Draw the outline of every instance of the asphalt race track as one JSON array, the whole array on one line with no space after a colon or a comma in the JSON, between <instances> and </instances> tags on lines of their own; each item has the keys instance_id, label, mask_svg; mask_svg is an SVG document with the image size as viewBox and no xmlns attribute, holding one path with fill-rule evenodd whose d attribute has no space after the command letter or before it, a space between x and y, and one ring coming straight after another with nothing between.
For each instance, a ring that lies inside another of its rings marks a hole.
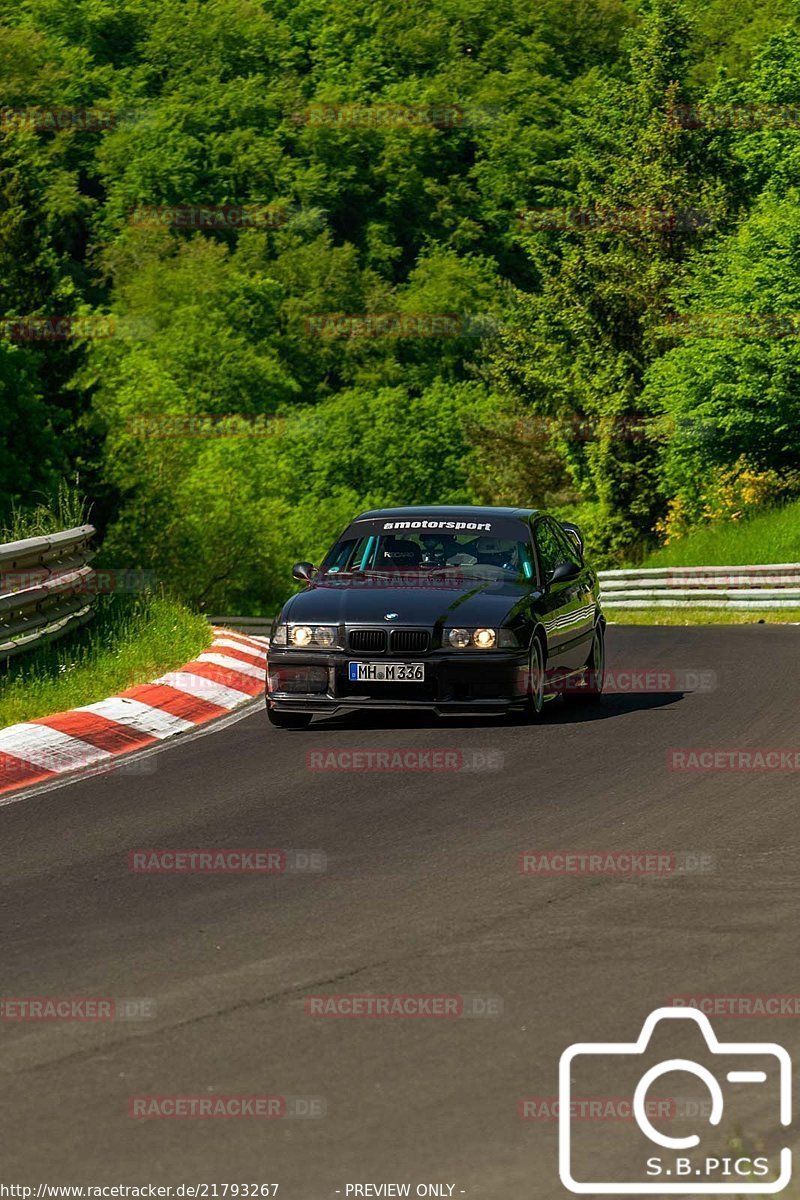
<instances>
[{"instance_id":1,"label":"asphalt race track","mask_svg":"<svg viewBox=\"0 0 800 1200\"><path fill-rule=\"evenodd\" d=\"M540 728L499 721L342 716L300 732L272 730L260 707L233 724L145 759L151 772L89 777L0 808L2 996L149 998L156 1010L151 1018L100 1022L6 1020L0 1024L0 1163L5 1180L59 1183L278 1182L284 1200L330 1198L356 1182L454 1183L453 1194L511 1200L564 1196L557 1169L557 1124L519 1118L519 1098L556 1096L559 1055L573 1041L633 1040L647 1014L676 994L741 995L798 993L800 776L787 772L674 772L667 755L673 747L798 747L800 627L754 626L686 629L611 628L608 665L715 672L715 689L610 695L593 713L550 703ZM127 869L130 850L151 848L268 847L324 851L328 870L270 875L139 875ZM326 1115L307 1119L136 1120L129 1116L129 1096L264 1094L324 1099ZM328 1019L308 1015L303 997L352 993L477 995L502 1002L502 1011L483 1017ZM597 875L524 876L518 855L530 850L695 852L707 866L658 878ZM310 749L452 749L491 753L494 770L355 772L308 770ZM800 1056L800 1020L721 1017L714 1025L726 1040L777 1041ZM771 1147L781 1135L765 1095L750 1104L747 1134ZM602 1164L606 1127L597 1127L596 1152Z\"/></svg>"}]
</instances>

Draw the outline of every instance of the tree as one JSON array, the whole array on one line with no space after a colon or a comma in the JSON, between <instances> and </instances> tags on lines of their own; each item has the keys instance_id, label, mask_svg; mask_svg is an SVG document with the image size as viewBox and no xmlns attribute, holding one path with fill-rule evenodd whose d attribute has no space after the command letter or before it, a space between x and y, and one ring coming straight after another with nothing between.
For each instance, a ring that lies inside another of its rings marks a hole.
<instances>
[{"instance_id":1,"label":"tree","mask_svg":"<svg viewBox=\"0 0 800 1200\"><path fill-rule=\"evenodd\" d=\"M564 185L539 196L575 227L557 233L533 232L521 238L538 280L537 290L519 295L516 316L494 359L493 378L524 403L529 413L552 422L551 442L583 496L593 503L593 539L598 549L612 556L625 554L651 531L660 503L655 475L657 445L641 431L649 413L641 388L646 367L660 352L657 332L667 312L669 289L684 270L687 249L720 214L719 188L703 179L701 155L669 114L681 98L690 25L681 7L670 0L656 0L644 11L642 23L631 40L627 79L597 79L571 122L575 145L560 165Z\"/></svg>"}]
</instances>

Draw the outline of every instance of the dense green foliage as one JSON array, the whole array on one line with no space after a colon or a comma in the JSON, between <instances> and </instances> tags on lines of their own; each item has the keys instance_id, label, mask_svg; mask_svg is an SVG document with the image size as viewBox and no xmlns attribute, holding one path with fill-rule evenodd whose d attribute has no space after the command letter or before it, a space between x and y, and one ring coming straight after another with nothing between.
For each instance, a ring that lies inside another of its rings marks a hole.
<instances>
[{"instance_id":1,"label":"dense green foliage","mask_svg":"<svg viewBox=\"0 0 800 1200\"><path fill-rule=\"evenodd\" d=\"M681 128L675 105L792 105L800 101L800 30L795 0L683 0L434 0L349 0L0 0L0 317L112 315L114 336L38 341L0 335L0 489L8 516L78 470L104 534L106 562L150 566L185 597L210 608L257 612L285 592L290 561L318 555L356 508L374 504L472 501L560 506L584 520L594 551L608 562L636 557L663 538L797 492L800 349L794 336L677 336L670 314L800 312L800 128ZM152 219L153 206L271 206L267 223L189 227ZM403 328L330 333L319 314L395 314ZM179 436L153 418L223 418L226 436ZM114 116L83 127L46 121L48 111L89 109ZM558 229L540 218L542 209L573 213ZM582 225L575 212L606 216Z\"/></svg>"}]
</instances>

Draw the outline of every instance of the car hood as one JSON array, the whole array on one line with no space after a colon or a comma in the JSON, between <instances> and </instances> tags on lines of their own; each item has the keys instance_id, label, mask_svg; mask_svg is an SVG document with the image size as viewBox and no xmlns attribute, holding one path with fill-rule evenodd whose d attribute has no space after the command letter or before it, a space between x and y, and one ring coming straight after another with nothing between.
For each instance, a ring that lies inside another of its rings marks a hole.
<instances>
[{"instance_id":1,"label":"car hood","mask_svg":"<svg viewBox=\"0 0 800 1200\"><path fill-rule=\"evenodd\" d=\"M349 583L332 581L311 584L307 589L291 598L284 607L281 620L305 623L334 624L371 624L433 627L438 624L473 626L499 626L520 601L531 594L531 586L508 581L460 581L456 584L441 576L435 583L408 582L399 586L388 586L387 581L361 581ZM389 622L388 613L398 614Z\"/></svg>"}]
</instances>

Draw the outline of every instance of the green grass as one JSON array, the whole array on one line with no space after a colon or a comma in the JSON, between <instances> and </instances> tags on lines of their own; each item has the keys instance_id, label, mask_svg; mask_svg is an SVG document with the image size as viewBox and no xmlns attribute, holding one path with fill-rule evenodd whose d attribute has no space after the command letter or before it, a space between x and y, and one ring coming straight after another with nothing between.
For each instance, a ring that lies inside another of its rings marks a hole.
<instances>
[{"instance_id":1,"label":"green grass","mask_svg":"<svg viewBox=\"0 0 800 1200\"><path fill-rule=\"evenodd\" d=\"M754 611L724 609L676 608L623 609L603 604L603 612L610 623L621 625L665 625L676 626L749 624L760 623L771 624L800 623L800 609L791 609Z\"/></svg>"},{"instance_id":2,"label":"green grass","mask_svg":"<svg viewBox=\"0 0 800 1200\"><path fill-rule=\"evenodd\" d=\"M206 618L193 612L175 600L160 596L99 596L94 620L82 629L61 641L12 658L0 672L0 727L98 701L139 683L144 683L193 659L212 642L212 632Z\"/></svg>"},{"instance_id":3,"label":"green grass","mask_svg":"<svg viewBox=\"0 0 800 1200\"><path fill-rule=\"evenodd\" d=\"M735 565L800 562L800 502L793 502L784 506L769 509L740 522L727 522L699 528L682 539L676 540L654 552L642 562L643 567L675 566Z\"/></svg>"},{"instance_id":4,"label":"green grass","mask_svg":"<svg viewBox=\"0 0 800 1200\"><path fill-rule=\"evenodd\" d=\"M63 480L59 483L56 494L51 498L43 495L40 502L32 507L18 508L12 503L7 520L0 525L0 543L44 536L88 523L89 503L79 489L77 476L75 482Z\"/></svg>"}]
</instances>

